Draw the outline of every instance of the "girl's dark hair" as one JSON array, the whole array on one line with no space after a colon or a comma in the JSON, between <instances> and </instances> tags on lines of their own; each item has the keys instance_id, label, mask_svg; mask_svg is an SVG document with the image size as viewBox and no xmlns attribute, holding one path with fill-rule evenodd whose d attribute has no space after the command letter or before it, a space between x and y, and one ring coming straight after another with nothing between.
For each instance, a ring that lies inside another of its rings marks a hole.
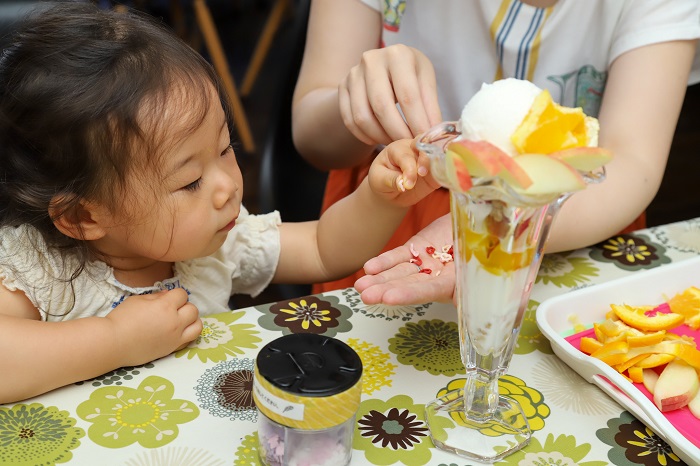
<instances>
[{"instance_id":1,"label":"girl's dark hair","mask_svg":"<svg viewBox=\"0 0 700 466\"><path fill-rule=\"evenodd\" d=\"M182 102L182 112L194 128L201 124L211 100L211 85L217 92L231 132L232 124L228 103L217 76L208 62L164 26L144 14L102 10L90 3L68 2L42 7L27 17L0 59L0 227L29 224L39 231L49 247L70 250L78 256L80 267L72 275L80 273L91 256L87 244L61 234L53 224L55 217L71 214L81 200L99 201L114 209L119 207L119 199L113 199L113 193L125 192L127 175L143 173L144 164L156 165L153 161L167 149L162 110L167 102ZM136 148L140 157L133 157Z\"/></svg>"}]
</instances>

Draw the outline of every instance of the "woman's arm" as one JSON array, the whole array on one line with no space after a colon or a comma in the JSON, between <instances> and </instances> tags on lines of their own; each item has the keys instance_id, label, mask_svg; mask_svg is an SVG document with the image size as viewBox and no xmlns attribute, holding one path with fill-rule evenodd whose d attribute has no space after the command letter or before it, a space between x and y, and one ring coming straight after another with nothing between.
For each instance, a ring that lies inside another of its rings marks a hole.
<instances>
[{"instance_id":1,"label":"woman's arm","mask_svg":"<svg viewBox=\"0 0 700 466\"><path fill-rule=\"evenodd\" d=\"M567 201L555 221L546 252L552 252L574 249L594 244L615 234L628 225L647 208L658 191L664 172L672 140L685 93L689 73L695 50L695 41L676 41L656 44L634 49L618 57L611 65L599 116L600 128L599 145L613 151L614 159L606 167L606 180L598 185L590 185Z\"/></svg>"},{"instance_id":2,"label":"woman's arm","mask_svg":"<svg viewBox=\"0 0 700 466\"><path fill-rule=\"evenodd\" d=\"M435 74L432 64L424 54L413 48L400 44L378 49L382 27L380 14L356 0L314 0L312 8L306 49L293 104L293 130L296 147L312 164L321 169L345 168L357 165L372 153L373 147L404 138L413 138L441 121Z\"/></svg>"},{"instance_id":3,"label":"woman's arm","mask_svg":"<svg viewBox=\"0 0 700 466\"><path fill-rule=\"evenodd\" d=\"M352 67L360 62L363 52L379 47L381 31L381 18L379 13L357 0L312 0L304 55L293 98L292 119L293 137L296 148L311 164L323 170L355 166L372 153L374 147L358 140L344 125L339 108L338 97L338 86L347 75Z\"/></svg>"}]
</instances>

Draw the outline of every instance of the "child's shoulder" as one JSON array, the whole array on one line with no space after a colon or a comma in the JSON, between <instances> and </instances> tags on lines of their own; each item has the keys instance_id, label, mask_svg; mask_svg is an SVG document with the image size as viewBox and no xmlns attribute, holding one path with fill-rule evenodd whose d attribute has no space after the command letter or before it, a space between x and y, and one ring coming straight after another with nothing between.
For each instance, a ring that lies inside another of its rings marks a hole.
<instances>
[{"instance_id":1,"label":"child's shoulder","mask_svg":"<svg viewBox=\"0 0 700 466\"><path fill-rule=\"evenodd\" d=\"M18 226L8 226L0 227L0 267L7 266L20 267L25 265L30 266L40 266L44 267L56 264L60 261L64 265L63 255L60 251L49 248L45 240L39 231L35 228L29 225L22 225Z\"/></svg>"}]
</instances>

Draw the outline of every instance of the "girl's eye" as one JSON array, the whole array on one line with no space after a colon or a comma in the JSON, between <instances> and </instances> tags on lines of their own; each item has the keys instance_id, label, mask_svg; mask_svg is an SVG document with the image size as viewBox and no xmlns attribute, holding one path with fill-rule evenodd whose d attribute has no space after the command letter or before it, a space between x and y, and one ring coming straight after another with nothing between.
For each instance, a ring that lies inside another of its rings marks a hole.
<instances>
[{"instance_id":1,"label":"girl's eye","mask_svg":"<svg viewBox=\"0 0 700 466\"><path fill-rule=\"evenodd\" d=\"M196 191L201 187L201 183L202 179L200 178L193 182L183 187L182 189L189 191Z\"/></svg>"},{"instance_id":2,"label":"girl's eye","mask_svg":"<svg viewBox=\"0 0 700 466\"><path fill-rule=\"evenodd\" d=\"M234 151L233 150L232 144L229 144L226 148L221 154L221 156L224 156Z\"/></svg>"}]
</instances>

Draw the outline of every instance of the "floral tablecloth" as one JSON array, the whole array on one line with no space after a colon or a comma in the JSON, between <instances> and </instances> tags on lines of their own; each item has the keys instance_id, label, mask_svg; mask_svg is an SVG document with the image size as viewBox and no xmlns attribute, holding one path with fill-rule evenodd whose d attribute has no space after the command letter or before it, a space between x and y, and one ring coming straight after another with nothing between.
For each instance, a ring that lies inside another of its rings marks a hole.
<instances>
[{"instance_id":1,"label":"floral tablecloth","mask_svg":"<svg viewBox=\"0 0 700 466\"><path fill-rule=\"evenodd\" d=\"M0 405L0 465L48 465L68 463L82 465L258 465L256 446L257 413L252 400L253 364L259 348L283 334L302 332L322 333L343 340L356 350L364 363L363 390L353 445L352 465L462 466L474 463L434 448L424 422L424 405L438 395L464 384L464 370L459 354L456 310L449 304L430 303L417 306L364 305L353 288L207 316L201 337L187 348L143 366L128 367L15 404ZM500 379L500 392L515 397L523 406L534 434L530 444L523 450L501 460L498 465L538 466L547 465L678 465L683 463L662 440L597 388L589 384L556 357L534 321L537 304L550 297L700 254L700 218L612 238L591 248L544 256L508 375ZM11 383L12 374L0 374L0 383Z\"/></svg>"}]
</instances>

